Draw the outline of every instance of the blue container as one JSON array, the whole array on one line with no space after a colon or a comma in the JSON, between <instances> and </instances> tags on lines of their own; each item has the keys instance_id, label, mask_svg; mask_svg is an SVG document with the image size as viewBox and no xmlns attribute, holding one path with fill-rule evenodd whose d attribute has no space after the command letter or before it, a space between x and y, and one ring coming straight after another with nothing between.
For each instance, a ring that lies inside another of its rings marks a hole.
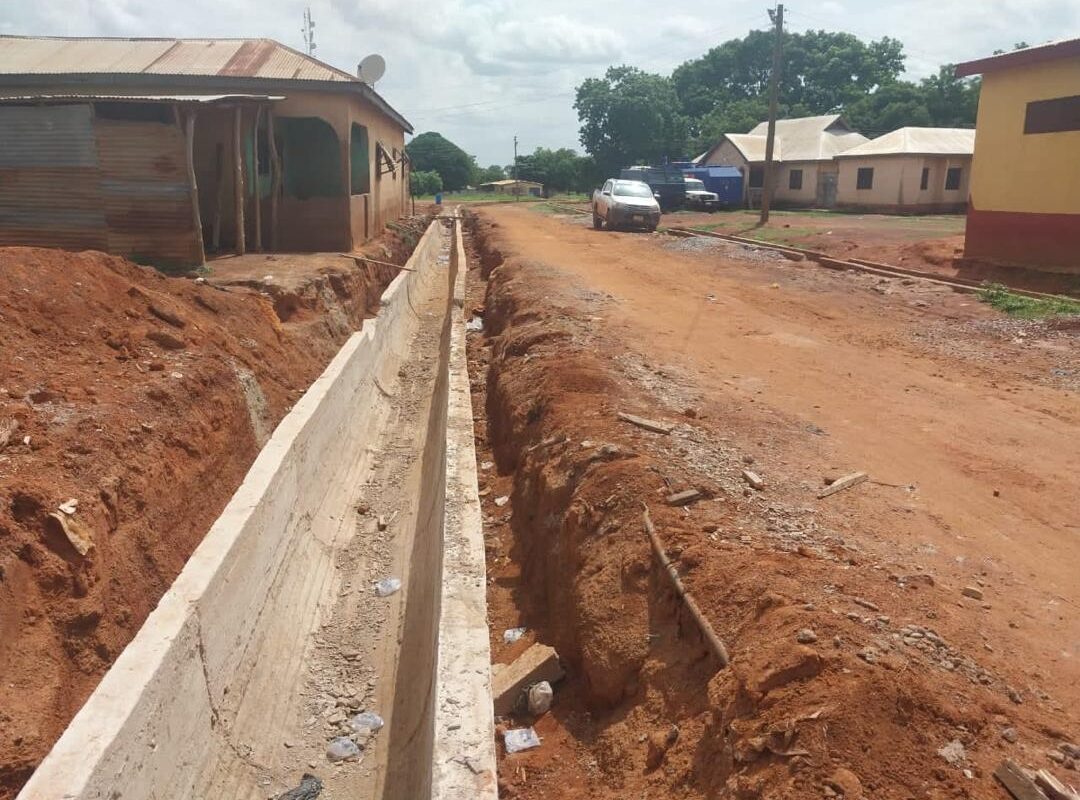
<instances>
[{"instance_id":1,"label":"blue container","mask_svg":"<svg viewBox=\"0 0 1080 800\"><path fill-rule=\"evenodd\" d=\"M440 205L442 204L442 192L439 192L435 193L434 198L435 204Z\"/></svg>"},{"instance_id":2,"label":"blue container","mask_svg":"<svg viewBox=\"0 0 1080 800\"><path fill-rule=\"evenodd\" d=\"M702 180L706 189L718 195L720 205L730 207L741 207L743 203L743 177L738 168L731 166L707 166L683 170L685 175Z\"/></svg>"}]
</instances>

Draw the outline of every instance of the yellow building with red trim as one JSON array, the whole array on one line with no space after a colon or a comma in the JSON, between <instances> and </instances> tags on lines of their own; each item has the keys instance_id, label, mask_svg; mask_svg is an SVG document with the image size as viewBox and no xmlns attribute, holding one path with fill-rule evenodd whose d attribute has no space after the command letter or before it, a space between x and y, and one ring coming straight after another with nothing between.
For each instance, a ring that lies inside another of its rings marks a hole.
<instances>
[{"instance_id":1,"label":"yellow building with red trim","mask_svg":"<svg viewBox=\"0 0 1080 800\"><path fill-rule=\"evenodd\" d=\"M965 256L970 258L1080 274L1080 38L1020 50L957 65L956 76L982 75L967 221Z\"/></svg>"}]
</instances>

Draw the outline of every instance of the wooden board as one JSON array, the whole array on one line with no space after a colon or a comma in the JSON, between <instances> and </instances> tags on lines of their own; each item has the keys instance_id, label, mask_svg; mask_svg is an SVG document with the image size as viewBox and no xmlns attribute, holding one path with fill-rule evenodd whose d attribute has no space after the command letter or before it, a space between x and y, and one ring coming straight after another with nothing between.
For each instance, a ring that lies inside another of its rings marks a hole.
<instances>
[{"instance_id":1,"label":"wooden board","mask_svg":"<svg viewBox=\"0 0 1080 800\"><path fill-rule=\"evenodd\" d=\"M1038 787L1023 771L1020 767L1010 760L1002 762L994 772L994 776L1016 800L1049 800L1046 796Z\"/></svg>"},{"instance_id":2,"label":"wooden board","mask_svg":"<svg viewBox=\"0 0 1080 800\"><path fill-rule=\"evenodd\" d=\"M618 412L618 419L625 421L647 430L666 435L670 434L675 426L622 412Z\"/></svg>"},{"instance_id":3,"label":"wooden board","mask_svg":"<svg viewBox=\"0 0 1080 800\"><path fill-rule=\"evenodd\" d=\"M848 488L859 484L868 480L868 474L864 472L857 472L842 477L838 479L817 495L819 499L824 498Z\"/></svg>"}]
</instances>

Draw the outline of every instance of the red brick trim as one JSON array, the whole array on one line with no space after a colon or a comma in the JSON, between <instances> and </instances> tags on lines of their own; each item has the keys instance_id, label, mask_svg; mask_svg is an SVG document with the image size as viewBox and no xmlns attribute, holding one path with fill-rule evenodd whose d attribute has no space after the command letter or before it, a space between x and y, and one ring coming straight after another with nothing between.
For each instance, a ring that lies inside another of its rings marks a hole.
<instances>
[{"instance_id":1,"label":"red brick trim","mask_svg":"<svg viewBox=\"0 0 1080 800\"><path fill-rule=\"evenodd\" d=\"M1020 265L1057 272L1080 274L1080 214L1053 214L978 210L973 203L968 204L964 257L984 261Z\"/></svg>"}]
</instances>

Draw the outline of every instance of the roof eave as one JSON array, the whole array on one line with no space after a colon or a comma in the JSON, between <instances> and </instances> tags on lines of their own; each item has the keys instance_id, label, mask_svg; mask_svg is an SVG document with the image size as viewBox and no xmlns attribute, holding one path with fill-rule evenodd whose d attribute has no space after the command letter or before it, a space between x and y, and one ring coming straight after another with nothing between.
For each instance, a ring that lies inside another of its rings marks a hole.
<instances>
[{"instance_id":1,"label":"roof eave","mask_svg":"<svg viewBox=\"0 0 1080 800\"><path fill-rule=\"evenodd\" d=\"M1009 68L1031 65L1061 58L1080 57L1080 38L1017 50L967 62L956 64L954 72L956 77L968 77Z\"/></svg>"},{"instance_id":2,"label":"roof eave","mask_svg":"<svg viewBox=\"0 0 1080 800\"><path fill-rule=\"evenodd\" d=\"M81 74L59 73L26 73L22 74L0 74L0 85L21 86L54 85L58 84L82 86L101 84L140 86L181 86L191 88L206 88L259 90L278 89L282 91L321 91L359 94L411 135L414 131L413 126L369 85L360 81L333 81L225 76L185 75L170 75L139 73L89 73Z\"/></svg>"}]
</instances>

